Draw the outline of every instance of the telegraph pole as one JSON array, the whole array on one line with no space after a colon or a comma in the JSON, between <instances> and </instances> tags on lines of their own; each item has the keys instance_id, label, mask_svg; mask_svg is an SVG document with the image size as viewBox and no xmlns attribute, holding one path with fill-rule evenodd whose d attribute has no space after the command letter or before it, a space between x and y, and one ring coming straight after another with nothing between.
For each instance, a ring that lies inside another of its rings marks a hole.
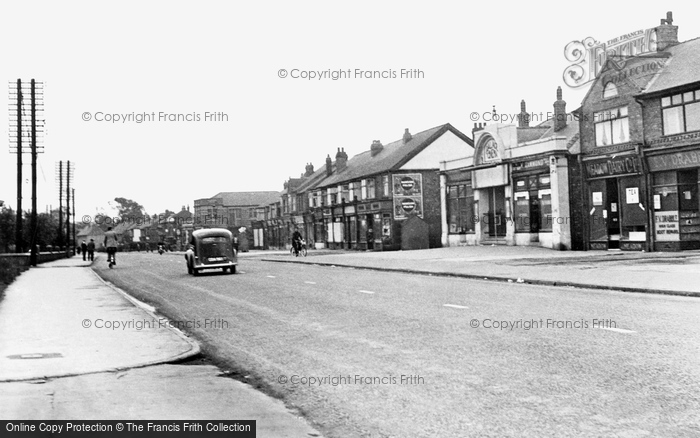
<instances>
[{"instance_id":1,"label":"telegraph pole","mask_svg":"<svg viewBox=\"0 0 700 438\"><path fill-rule=\"evenodd\" d=\"M73 223L72 228L73 236L73 240L76 245L76 234L75 209L75 190L76 189L72 188L72 205ZM75 244L73 254L75 254Z\"/></svg>"},{"instance_id":2,"label":"telegraph pole","mask_svg":"<svg viewBox=\"0 0 700 438\"><path fill-rule=\"evenodd\" d=\"M30 83L29 92L30 119L28 123L24 121L23 109L25 105L25 89L21 79L17 79L16 83L10 81L9 88L9 94L10 100L16 99L16 106L11 104L9 112L10 118L10 153L17 153L17 212L15 244L17 253L23 253L25 244L23 237L22 182L22 154L30 151L32 159L32 210L30 222L31 226L30 239L30 263L36 266L37 209L36 202L36 173L37 153L43 152L43 146L38 143L40 141L39 134L43 133L43 120L37 120L37 114L43 110L42 104L43 93L42 82L37 83L33 78ZM25 152L23 142L25 136L31 140Z\"/></svg>"},{"instance_id":3,"label":"telegraph pole","mask_svg":"<svg viewBox=\"0 0 700 438\"><path fill-rule=\"evenodd\" d=\"M36 127L36 108L35 81L33 78L31 81L31 145L32 167L32 211L31 215L30 262L31 266L37 266L37 246L36 242L37 228L37 207L36 192L37 178L36 166L37 162Z\"/></svg>"},{"instance_id":4,"label":"telegraph pole","mask_svg":"<svg viewBox=\"0 0 700 438\"><path fill-rule=\"evenodd\" d=\"M67 215L66 222L66 237L67 235L66 244L66 253L69 258L72 254L71 253L71 246L70 219L70 188L71 170L70 159L67 163L66 189L66 211Z\"/></svg>"},{"instance_id":5,"label":"telegraph pole","mask_svg":"<svg viewBox=\"0 0 700 438\"><path fill-rule=\"evenodd\" d=\"M15 244L17 253L22 253L23 248L22 223L22 140L22 134L23 130L22 125L22 86L21 79L17 79L17 107L16 111L17 135L17 203L16 233Z\"/></svg>"},{"instance_id":6,"label":"telegraph pole","mask_svg":"<svg viewBox=\"0 0 700 438\"><path fill-rule=\"evenodd\" d=\"M59 211L58 242L59 248L63 247L63 185L63 161L59 161L58 171L59 179Z\"/></svg>"}]
</instances>

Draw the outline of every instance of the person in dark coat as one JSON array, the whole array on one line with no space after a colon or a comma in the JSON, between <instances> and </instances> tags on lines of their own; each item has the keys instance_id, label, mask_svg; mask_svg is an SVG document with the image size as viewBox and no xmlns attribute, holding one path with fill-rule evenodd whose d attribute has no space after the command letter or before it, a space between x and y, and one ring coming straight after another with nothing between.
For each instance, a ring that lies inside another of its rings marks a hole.
<instances>
[{"instance_id":1,"label":"person in dark coat","mask_svg":"<svg viewBox=\"0 0 700 438\"><path fill-rule=\"evenodd\" d=\"M87 245L86 241L83 240L80 246L80 249L82 253L83 261L86 261L87 259Z\"/></svg>"},{"instance_id":2,"label":"person in dark coat","mask_svg":"<svg viewBox=\"0 0 700 438\"><path fill-rule=\"evenodd\" d=\"M94 256L95 246L94 239L90 239L90 241L91 242L87 243L88 259L90 261L94 261Z\"/></svg>"}]
</instances>

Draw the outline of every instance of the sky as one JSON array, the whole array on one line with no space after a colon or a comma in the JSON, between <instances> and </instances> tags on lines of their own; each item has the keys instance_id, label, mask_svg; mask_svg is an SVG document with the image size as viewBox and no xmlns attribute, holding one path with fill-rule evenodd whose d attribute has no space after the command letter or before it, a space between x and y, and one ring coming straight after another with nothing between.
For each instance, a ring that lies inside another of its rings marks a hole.
<instances>
[{"instance_id":1,"label":"sky","mask_svg":"<svg viewBox=\"0 0 700 438\"><path fill-rule=\"evenodd\" d=\"M524 98L529 113L550 113L560 85L569 111L578 108L588 87L571 88L563 81L563 72L570 64L563 51L568 43L590 37L602 42L637 30L655 27L671 10L682 41L700 37L700 5L693 2L636 2L633 7L623 3L604 1L575 2L357 1L351 2L301 1L232 2L228 1L124 1L115 2L67 1L1 2L0 7L1 72L6 83L34 79L43 82L46 132L38 162L38 211L58 206L56 162L70 160L74 165L76 218L91 217L98 213L114 214L114 197L125 197L141 203L150 215L180 208L223 191L281 191L286 178L299 177L310 161L317 169L342 146L351 157L369 149L373 139L385 144L400 139L406 127L414 134L448 122L470 137L474 122L487 122L494 106L498 114L516 115ZM0 151L0 200L16 208L16 156L9 153L9 117L0 117L7 147ZM28 154L23 157L23 209L31 207L30 158ZM9 91L0 94L0 109L9 108Z\"/></svg>"}]
</instances>

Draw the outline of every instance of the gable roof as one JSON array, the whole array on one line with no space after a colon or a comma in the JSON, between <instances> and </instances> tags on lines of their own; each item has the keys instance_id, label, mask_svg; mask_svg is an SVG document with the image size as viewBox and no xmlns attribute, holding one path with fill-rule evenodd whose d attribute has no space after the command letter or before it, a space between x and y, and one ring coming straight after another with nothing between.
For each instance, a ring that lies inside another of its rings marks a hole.
<instances>
[{"instance_id":1,"label":"gable roof","mask_svg":"<svg viewBox=\"0 0 700 438\"><path fill-rule=\"evenodd\" d=\"M382 150L373 157L370 151L366 151L354 156L347 161L345 169L339 172L334 168L334 172L330 177L321 180L317 186L327 186L350 181L356 179L398 169L445 133L450 131L471 146L473 146L473 141L448 123L412 135L411 139L405 143L401 139L382 146Z\"/></svg>"},{"instance_id":2,"label":"gable roof","mask_svg":"<svg viewBox=\"0 0 700 438\"><path fill-rule=\"evenodd\" d=\"M696 38L670 47L665 50L670 56L663 68L659 69L647 88L644 90L643 95L652 94L680 87L684 85L700 82L700 38Z\"/></svg>"},{"instance_id":3,"label":"gable roof","mask_svg":"<svg viewBox=\"0 0 700 438\"><path fill-rule=\"evenodd\" d=\"M274 191L254 191L250 192L221 192L213 196L212 198L221 198L224 206L229 207L242 206L254 206L267 205L274 202L280 197L280 192Z\"/></svg>"}]
</instances>

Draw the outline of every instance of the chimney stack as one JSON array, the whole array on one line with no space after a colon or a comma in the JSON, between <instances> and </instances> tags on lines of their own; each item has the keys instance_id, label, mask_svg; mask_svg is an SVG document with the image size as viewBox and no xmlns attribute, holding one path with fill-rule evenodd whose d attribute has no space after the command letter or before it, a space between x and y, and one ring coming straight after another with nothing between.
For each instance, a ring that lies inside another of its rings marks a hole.
<instances>
[{"instance_id":1,"label":"chimney stack","mask_svg":"<svg viewBox=\"0 0 700 438\"><path fill-rule=\"evenodd\" d=\"M326 173L327 177L331 176L332 174L332 160L329 154L328 153L326 160Z\"/></svg>"},{"instance_id":2,"label":"chimney stack","mask_svg":"<svg viewBox=\"0 0 700 438\"><path fill-rule=\"evenodd\" d=\"M472 137L474 137L475 132L477 132L483 129L486 124L484 123L474 123L474 126L472 130Z\"/></svg>"},{"instance_id":3,"label":"chimney stack","mask_svg":"<svg viewBox=\"0 0 700 438\"><path fill-rule=\"evenodd\" d=\"M560 86L557 89L557 100L553 103L554 109L554 114L553 121L554 133L563 129L567 126L566 102L562 100L562 90Z\"/></svg>"},{"instance_id":4,"label":"chimney stack","mask_svg":"<svg viewBox=\"0 0 700 438\"><path fill-rule=\"evenodd\" d=\"M336 156L336 168L338 173L342 172L346 167L347 159L347 155L344 151L344 148L338 148L338 150Z\"/></svg>"},{"instance_id":5,"label":"chimney stack","mask_svg":"<svg viewBox=\"0 0 700 438\"><path fill-rule=\"evenodd\" d=\"M405 131L403 135L403 144L405 144L410 141L411 141L412 137L412 136L410 133L408 128L405 128Z\"/></svg>"},{"instance_id":6,"label":"chimney stack","mask_svg":"<svg viewBox=\"0 0 700 438\"><path fill-rule=\"evenodd\" d=\"M304 176L307 177L311 176L314 172L314 168L312 163L308 163L305 168L305 172Z\"/></svg>"},{"instance_id":7,"label":"chimney stack","mask_svg":"<svg viewBox=\"0 0 700 438\"><path fill-rule=\"evenodd\" d=\"M381 142L378 140L374 140L371 145L371 156L373 157L379 153L383 150L383 146ZM405 138L405 133L404 135L404 140ZM405 144L405 139L404 142Z\"/></svg>"},{"instance_id":8,"label":"chimney stack","mask_svg":"<svg viewBox=\"0 0 700 438\"><path fill-rule=\"evenodd\" d=\"M529 115L526 110L526 104L524 100L521 100L521 111L519 115L519 126L520 128L524 128L529 127L529 122L530 120Z\"/></svg>"},{"instance_id":9,"label":"chimney stack","mask_svg":"<svg viewBox=\"0 0 700 438\"><path fill-rule=\"evenodd\" d=\"M672 46L679 44L678 37L678 26L672 26L673 21L672 12L668 11L665 19L660 19L660 25L655 29L656 31L657 42L656 40L657 51L663 51Z\"/></svg>"}]
</instances>

